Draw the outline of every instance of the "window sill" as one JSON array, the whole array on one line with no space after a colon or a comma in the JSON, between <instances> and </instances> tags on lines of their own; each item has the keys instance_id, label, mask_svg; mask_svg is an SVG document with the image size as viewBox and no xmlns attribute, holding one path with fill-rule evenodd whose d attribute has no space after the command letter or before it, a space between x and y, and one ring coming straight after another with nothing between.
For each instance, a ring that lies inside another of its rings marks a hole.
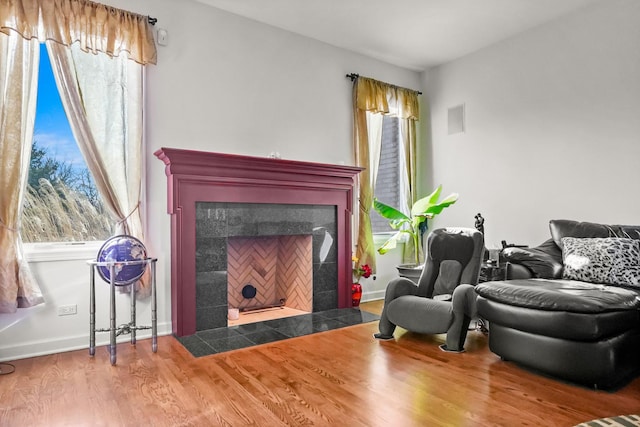
<instances>
[{"instance_id":1,"label":"window sill","mask_svg":"<svg viewBox=\"0 0 640 427\"><path fill-rule=\"evenodd\" d=\"M95 242L80 242L58 243L23 243L24 255L27 262L47 262L95 259L97 253L104 242L99 241Z\"/></svg>"},{"instance_id":2,"label":"window sill","mask_svg":"<svg viewBox=\"0 0 640 427\"><path fill-rule=\"evenodd\" d=\"M377 233L373 233L374 246L378 247L385 243L390 238L397 233L395 232L379 232ZM402 244L406 243L407 239L406 235L402 237L397 241L398 244Z\"/></svg>"},{"instance_id":3,"label":"window sill","mask_svg":"<svg viewBox=\"0 0 640 427\"><path fill-rule=\"evenodd\" d=\"M373 233L373 239L374 243L377 247L387 241L394 233L389 233L386 232L382 233Z\"/></svg>"}]
</instances>

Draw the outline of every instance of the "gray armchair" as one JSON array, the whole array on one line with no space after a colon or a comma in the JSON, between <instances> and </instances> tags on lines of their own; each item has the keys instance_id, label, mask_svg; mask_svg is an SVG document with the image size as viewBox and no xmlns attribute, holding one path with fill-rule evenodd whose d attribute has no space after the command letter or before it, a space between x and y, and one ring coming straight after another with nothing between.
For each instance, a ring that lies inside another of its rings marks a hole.
<instances>
[{"instance_id":1,"label":"gray armchair","mask_svg":"<svg viewBox=\"0 0 640 427\"><path fill-rule=\"evenodd\" d=\"M400 277L393 280L387 286L383 310L379 324L380 333L373 335L379 339L392 339L396 326L418 333L429 334L447 333L446 343L440 347L446 351L459 352L464 351L464 344L471 319L476 316L476 295L473 287L477 284L484 248L484 239L482 233L472 228L445 228L432 231L427 238L427 256L424 268L417 285L409 279Z\"/></svg>"}]
</instances>

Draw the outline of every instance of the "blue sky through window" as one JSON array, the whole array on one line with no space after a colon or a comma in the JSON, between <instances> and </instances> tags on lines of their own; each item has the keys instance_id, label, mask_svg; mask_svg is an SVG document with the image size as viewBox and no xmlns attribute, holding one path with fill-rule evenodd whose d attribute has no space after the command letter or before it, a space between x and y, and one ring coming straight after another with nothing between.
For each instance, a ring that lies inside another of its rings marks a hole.
<instances>
[{"instance_id":1,"label":"blue sky through window","mask_svg":"<svg viewBox=\"0 0 640 427\"><path fill-rule=\"evenodd\" d=\"M34 135L34 140L40 148L47 150L49 156L61 161L69 163L77 170L87 168L74 138L59 95L48 54L45 44L41 44L38 84L38 89Z\"/></svg>"}]
</instances>

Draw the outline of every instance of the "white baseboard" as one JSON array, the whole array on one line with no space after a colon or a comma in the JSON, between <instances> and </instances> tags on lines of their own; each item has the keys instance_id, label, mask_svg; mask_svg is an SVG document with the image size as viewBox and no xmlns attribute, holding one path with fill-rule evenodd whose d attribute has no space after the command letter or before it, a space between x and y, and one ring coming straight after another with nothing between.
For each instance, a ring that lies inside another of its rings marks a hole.
<instances>
[{"instance_id":1,"label":"white baseboard","mask_svg":"<svg viewBox=\"0 0 640 427\"><path fill-rule=\"evenodd\" d=\"M80 334L82 335L70 336L49 340L45 340L22 343L12 346L0 347L0 362L4 362L9 361L64 352L89 348L89 338L87 334ZM172 332L171 322L158 323L158 336L170 335ZM96 346L103 346L109 344L109 334L103 333L96 333ZM136 336L139 340L151 338L151 330L145 330L137 333ZM124 335L117 338L117 343L126 342L130 341L130 335Z\"/></svg>"},{"instance_id":2,"label":"white baseboard","mask_svg":"<svg viewBox=\"0 0 640 427\"><path fill-rule=\"evenodd\" d=\"M385 295L385 290L381 290L377 291L363 292L363 296L362 297L361 302L366 302L380 300L384 299Z\"/></svg>"}]
</instances>

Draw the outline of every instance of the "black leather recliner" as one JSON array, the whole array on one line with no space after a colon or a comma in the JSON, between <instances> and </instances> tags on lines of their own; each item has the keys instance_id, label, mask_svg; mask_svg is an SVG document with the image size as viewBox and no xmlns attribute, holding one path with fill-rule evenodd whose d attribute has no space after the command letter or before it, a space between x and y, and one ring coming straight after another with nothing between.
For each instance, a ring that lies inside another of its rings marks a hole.
<instances>
[{"instance_id":1,"label":"black leather recliner","mask_svg":"<svg viewBox=\"0 0 640 427\"><path fill-rule=\"evenodd\" d=\"M476 288L478 314L489 323L489 345L491 350L505 360L566 380L605 389L617 387L636 375L640 370L640 288L610 285L563 279L562 238L624 237L640 240L640 226L615 226L566 220L551 220L550 227L552 238L535 248L506 248L502 254L508 264L506 281L479 284Z\"/></svg>"}]
</instances>

